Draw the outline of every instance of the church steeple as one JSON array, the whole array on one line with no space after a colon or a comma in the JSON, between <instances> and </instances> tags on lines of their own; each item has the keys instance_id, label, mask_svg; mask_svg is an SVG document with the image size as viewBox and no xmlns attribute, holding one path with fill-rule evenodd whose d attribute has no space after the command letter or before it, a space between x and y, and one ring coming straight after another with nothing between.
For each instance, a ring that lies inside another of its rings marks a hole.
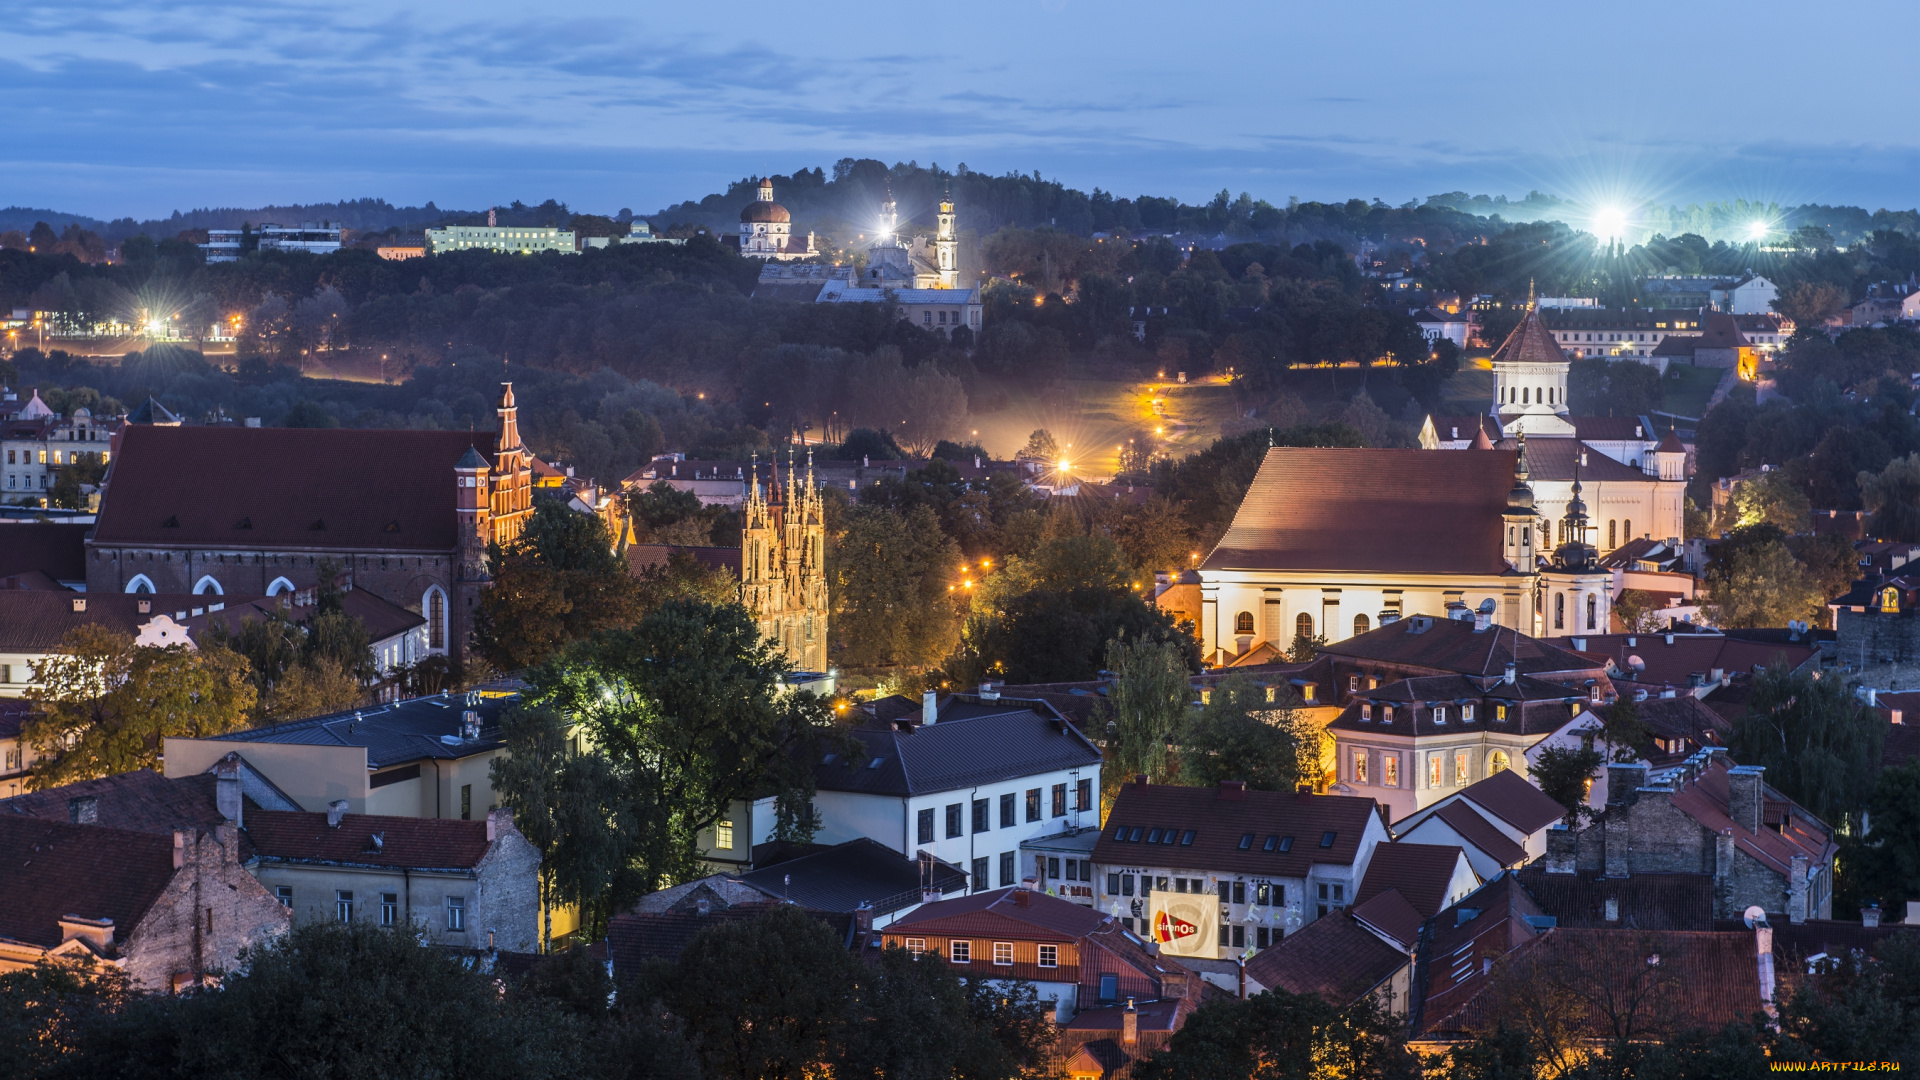
<instances>
[{"instance_id":1,"label":"church steeple","mask_svg":"<svg viewBox=\"0 0 1920 1080\"><path fill-rule=\"evenodd\" d=\"M937 226L935 245L940 288L953 288L957 286L957 241L955 208L949 188L938 205Z\"/></svg>"},{"instance_id":2,"label":"church steeple","mask_svg":"<svg viewBox=\"0 0 1920 1080\"><path fill-rule=\"evenodd\" d=\"M1534 496L1530 483L1530 471L1527 461L1524 432L1519 436L1514 472L1514 485L1508 495L1507 506L1502 515L1505 534L1504 556L1511 569L1521 573L1532 573L1535 569L1535 542L1533 534L1535 523Z\"/></svg>"}]
</instances>

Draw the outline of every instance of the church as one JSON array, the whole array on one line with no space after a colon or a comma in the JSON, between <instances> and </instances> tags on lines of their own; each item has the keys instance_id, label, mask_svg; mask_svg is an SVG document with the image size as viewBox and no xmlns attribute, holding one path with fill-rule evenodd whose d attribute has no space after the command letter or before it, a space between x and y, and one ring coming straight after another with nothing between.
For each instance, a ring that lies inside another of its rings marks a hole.
<instances>
[{"instance_id":1,"label":"church","mask_svg":"<svg viewBox=\"0 0 1920 1080\"><path fill-rule=\"evenodd\" d=\"M798 671L827 672L828 593L824 565L824 510L822 490L814 481L811 451L803 480L797 474L790 456L785 483L781 483L777 461L772 464L764 493L755 468L745 502L740 571L742 602L756 619L764 637L779 646Z\"/></svg>"},{"instance_id":2,"label":"church","mask_svg":"<svg viewBox=\"0 0 1920 1080\"><path fill-rule=\"evenodd\" d=\"M931 243L923 236L914 236L909 244L899 238L897 204L889 192L882 205L880 234L866 251L866 265L860 277L860 287L921 290L954 289L958 284L956 213L951 194L945 194L938 205L935 236Z\"/></svg>"},{"instance_id":3,"label":"church","mask_svg":"<svg viewBox=\"0 0 1920 1080\"><path fill-rule=\"evenodd\" d=\"M467 432L128 425L115 435L95 529L85 544L87 592L272 597L317 585L321 564L332 563L351 575L354 589L365 590L425 618L428 651L464 660L480 591L490 580L484 560L488 545L518 538L532 512L533 456L520 439L512 384L503 384L497 433L475 435Z\"/></svg>"},{"instance_id":4,"label":"church","mask_svg":"<svg viewBox=\"0 0 1920 1080\"><path fill-rule=\"evenodd\" d=\"M785 207L774 201L774 189L770 178L762 178L758 184L756 199L740 213L740 229L734 245L741 255L772 261L783 261L805 259L820 254L812 232L796 241L792 234L792 215Z\"/></svg>"}]
</instances>

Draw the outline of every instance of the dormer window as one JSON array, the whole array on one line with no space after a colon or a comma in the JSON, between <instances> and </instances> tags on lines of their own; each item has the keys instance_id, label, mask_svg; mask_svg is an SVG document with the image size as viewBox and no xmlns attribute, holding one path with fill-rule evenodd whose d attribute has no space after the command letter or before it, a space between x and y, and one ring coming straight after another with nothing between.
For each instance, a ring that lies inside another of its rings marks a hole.
<instances>
[{"instance_id":1,"label":"dormer window","mask_svg":"<svg viewBox=\"0 0 1920 1080\"><path fill-rule=\"evenodd\" d=\"M1317 694L1317 684L1312 682L1307 682L1302 685L1303 696L1304 700L1309 703L1315 702Z\"/></svg>"},{"instance_id":2,"label":"dormer window","mask_svg":"<svg viewBox=\"0 0 1920 1080\"><path fill-rule=\"evenodd\" d=\"M1889 587L1882 591L1881 606L1883 611L1897 612L1899 608L1899 592L1897 588Z\"/></svg>"},{"instance_id":3,"label":"dormer window","mask_svg":"<svg viewBox=\"0 0 1920 1080\"><path fill-rule=\"evenodd\" d=\"M1474 707L1470 704L1463 704L1461 707L1461 719L1463 723L1471 723L1474 719Z\"/></svg>"},{"instance_id":4,"label":"dormer window","mask_svg":"<svg viewBox=\"0 0 1920 1080\"><path fill-rule=\"evenodd\" d=\"M1357 692L1360 688L1359 684L1360 678L1357 674L1349 675L1349 692Z\"/></svg>"},{"instance_id":5,"label":"dormer window","mask_svg":"<svg viewBox=\"0 0 1920 1080\"><path fill-rule=\"evenodd\" d=\"M1447 721L1447 709L1443 706L1435 706L1432 710L1432 717L1434 725L1444 725Z\"/></svg>"},{"instance_id":6,"label":"dormer window","mask_svg":"<svg viewBox=\"0 0 1920 1080\"><path fill-rule=\"evenodd\" d=\"M1384 726L1392 724L1393 708L1391 705L1383 705L1381 708L1381 722Z\"/></svg>"},{"instance_id":7,"label":"dormer window","mask_svg":"<svg viewBox=\"0 0 1920 1080\"><path fill-rule=\"evenodd\" d=\"M1504 722L1507 718L1507 706L1503 704L1495 706L1495 717L1496 721Z\"/></svg>"},{"instance_id":8,"label":"dormer window","mask_svg":"<svg viewBox=\"0 0 1920 1080\"><path fill-rule=\"evenodd\" d=\"M1362 703L1360 710L1360 718L1362 722L1371 722L1372 718L1372 705Z\"/></svg>"}]
</instances>

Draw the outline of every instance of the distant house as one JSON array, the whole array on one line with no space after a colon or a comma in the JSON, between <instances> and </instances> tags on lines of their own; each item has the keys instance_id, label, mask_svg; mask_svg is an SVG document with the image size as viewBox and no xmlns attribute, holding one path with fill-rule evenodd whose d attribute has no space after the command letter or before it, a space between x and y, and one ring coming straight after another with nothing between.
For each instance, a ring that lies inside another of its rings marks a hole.
<instances>
[{"instance_id":1,"label":"distant house","mask_svg":"<svg viewBox=\"0 0 1920 1080\"><path fill-rule=\"evenodd\" d=\"M1503 770L1448 795L1394 823L1394 830L1399 842L1460 845L1477 875L1489 880L1504 869L1515 868L1545 854L1547 828L1564 818L1566 810L1513 770Z\"/></svg>"},{"instance_id":2,"label":"distant house","mask_svg":"<svg viewBox=\"0 0 1920 1080\"><path fill-rule=\"evenodd\" d=\"M1423 335L1433 342L1447 340L1464 349L1471 331L1471 315L1429 307L1417 310L1413 316Z\"/></svg>"}]
</instances>

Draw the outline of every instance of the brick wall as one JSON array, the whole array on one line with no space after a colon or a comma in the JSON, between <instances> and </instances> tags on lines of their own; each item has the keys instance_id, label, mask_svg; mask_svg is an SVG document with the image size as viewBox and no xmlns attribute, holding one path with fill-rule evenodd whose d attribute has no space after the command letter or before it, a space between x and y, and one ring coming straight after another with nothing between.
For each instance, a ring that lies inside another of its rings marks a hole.
<instances>
[{"instance_id":1,"label":"brick wall","mask_svg":"<svg viewBox=\"0 0 1920 1080\"><path fill-rule=\"evenodd\" d=\"M1738 918L1747 906L1757 904L1773 914L1789 911L1785 878L1739 848L1717 843L1717 837L1656 792L1625 793L1629 801L1612 803L1594 823L1577 834L1576 866L1583 871L1604 872L1612 876L1637 873L1701 873L1715 876L1714 917ZM1615 847L1609 859L1609 839Z\"/></svg>"},{"instance_id":2,"label":"brick wall","mask_svg":"<svg viewBox=\"0 0 1920 1080\"><path fill-rule=\"evenodd\" d=\"M237 835L226 825L215 831L192 830L176 834L176 851L181 865L160 897L122 943L128 974L137 985L160 992L172 989L176 975L196 979L208 973L232 969L244 947L264 943L284 933L290 925L289 913L237 860Z\"/></svg>"},{"instance_id":3,"label":"brick wall","mask_svg":"<svg viewBox=\"0 0 1920 1080\"><path fill-rule=\"evenodd\" d=\"M1842 660L1856 663L1895 662L1909 662L1920 658L1920 618L1915 618L1913 612L1884 613L1876 611L1855 612L1843 607L1837 611L1835 654Z\"/></svg>"}]
</instances>

